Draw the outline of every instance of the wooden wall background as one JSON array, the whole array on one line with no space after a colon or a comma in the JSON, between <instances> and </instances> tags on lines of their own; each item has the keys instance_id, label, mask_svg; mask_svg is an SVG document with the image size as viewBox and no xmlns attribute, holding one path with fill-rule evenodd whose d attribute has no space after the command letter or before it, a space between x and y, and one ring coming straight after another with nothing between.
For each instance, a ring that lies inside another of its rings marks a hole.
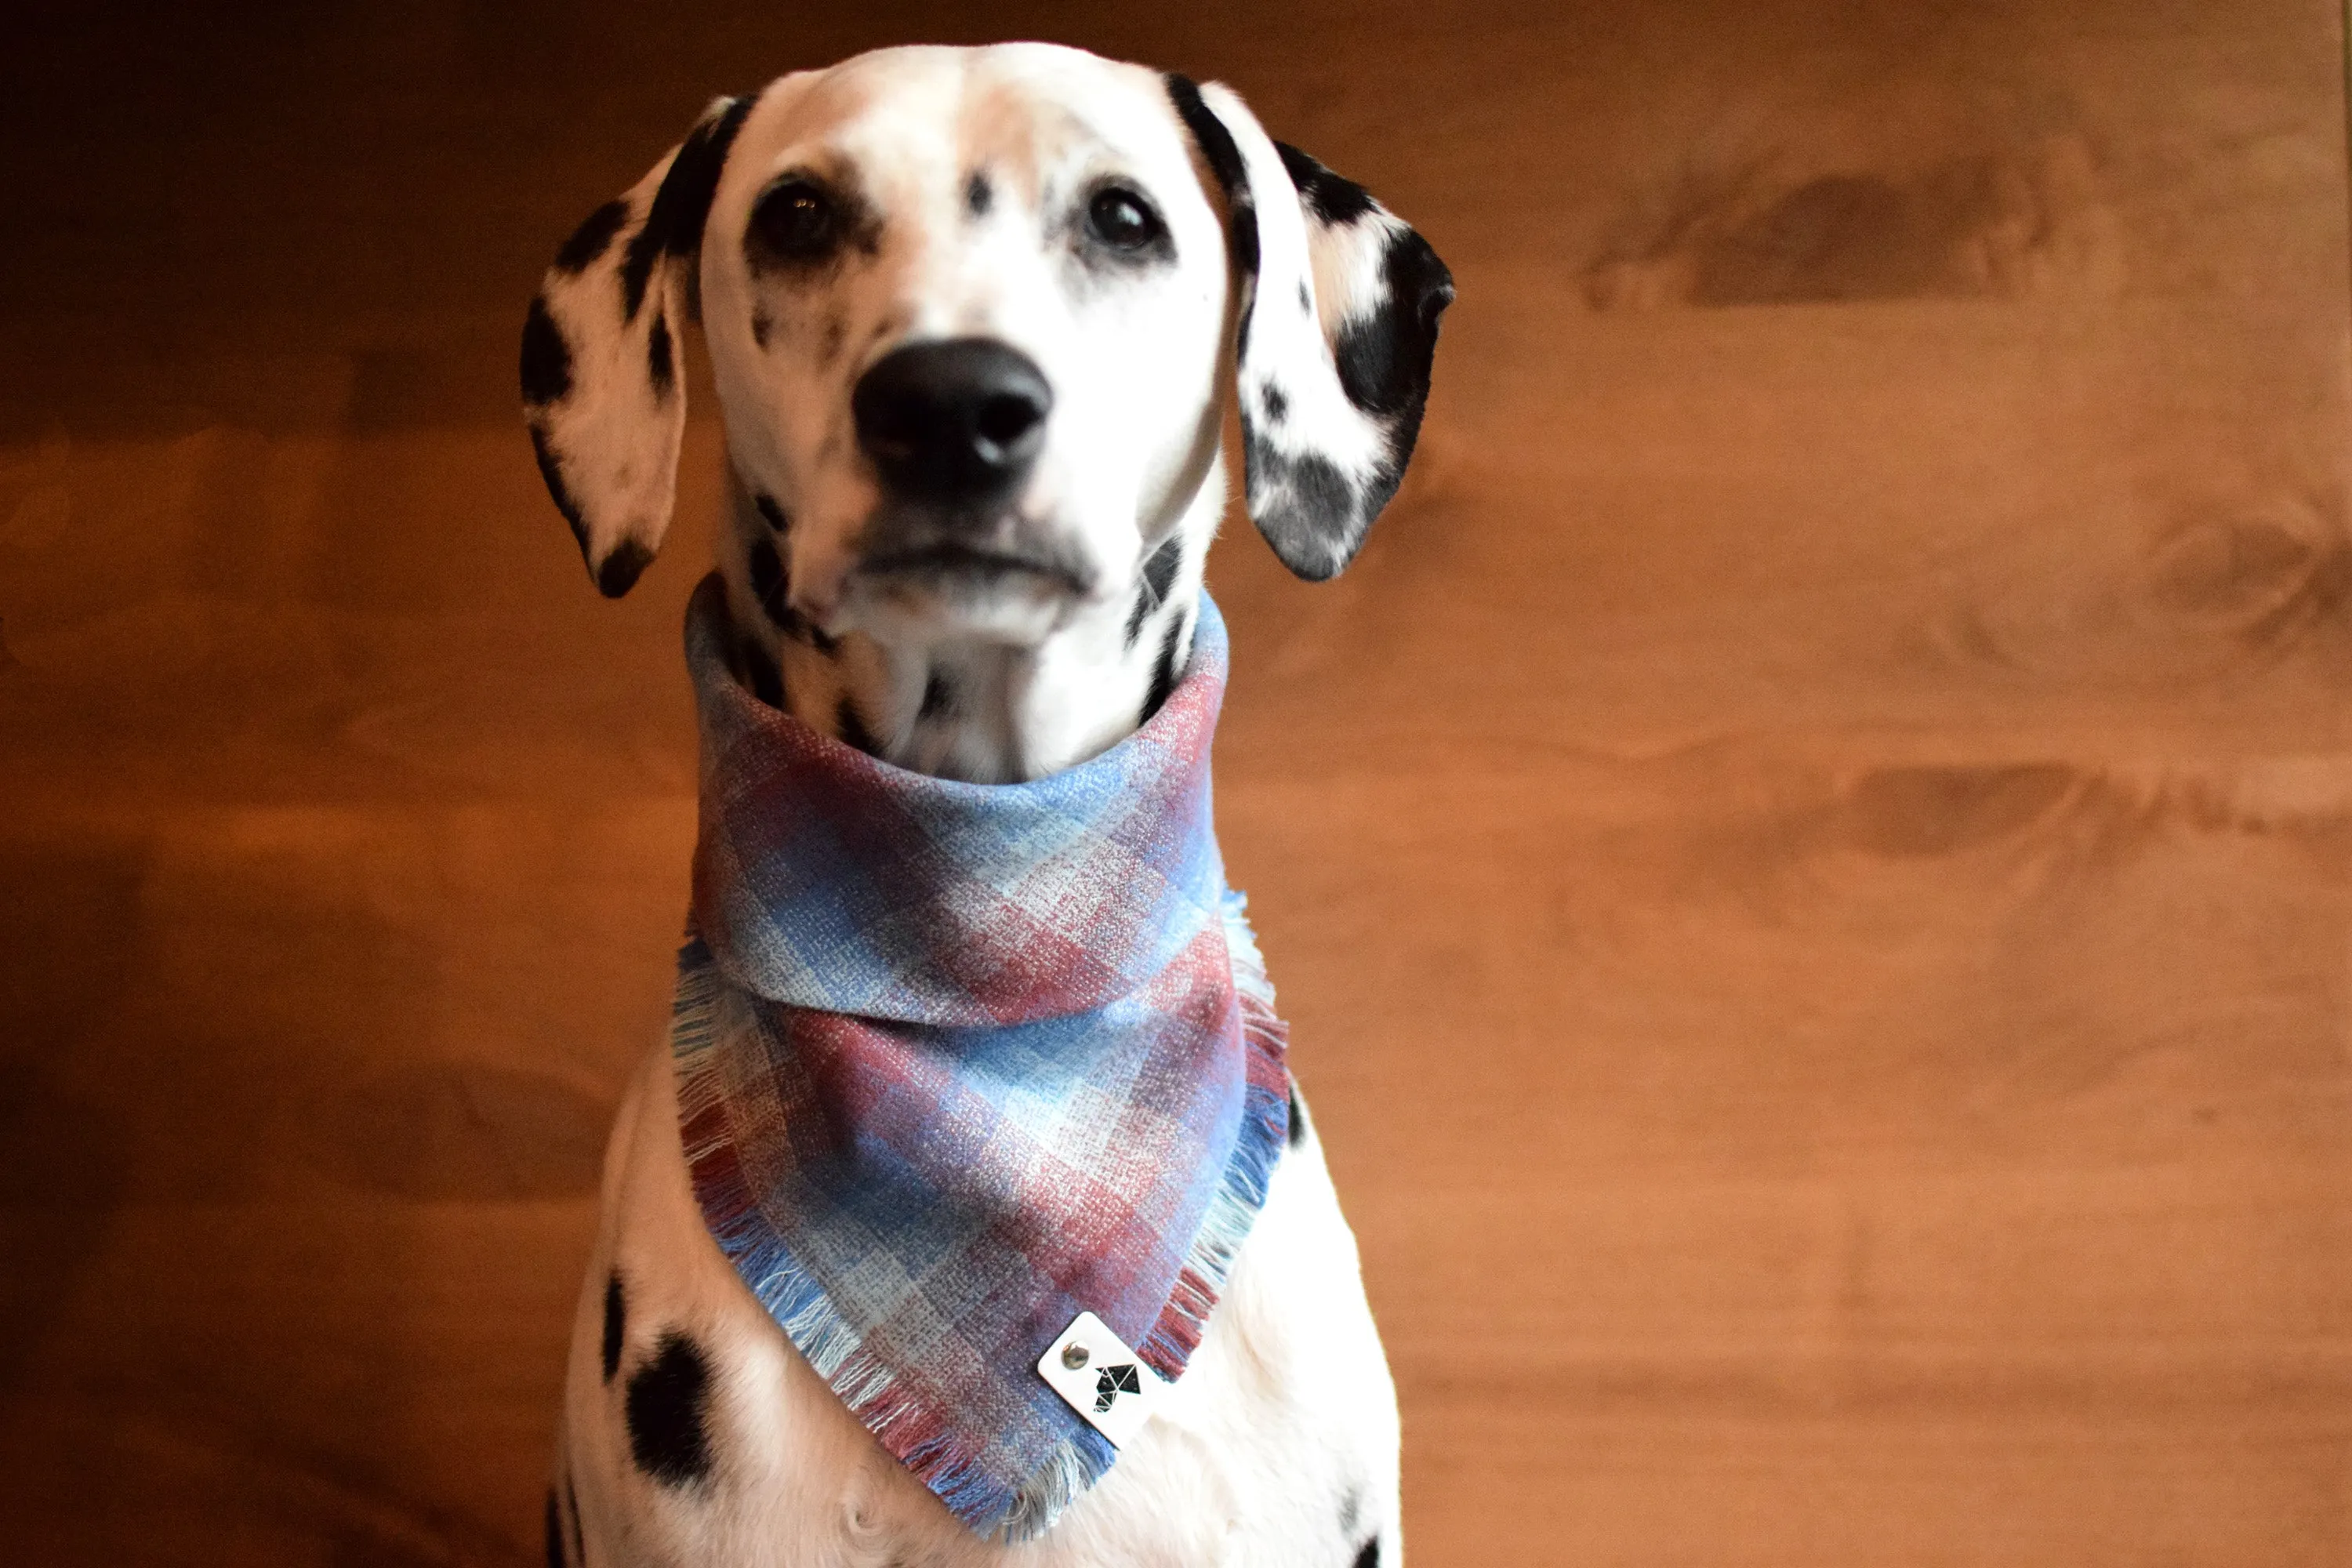
<instances>
[{"instance_id":1,"label":"wooden wall background","mask_svg":"<svg viewBox=\"0 0 2352 1568\"><path fill-rule=\"evenodd\" d=\"M0 268L0 1533L13 1563L399 1565L528 1561L594 1169L620 1075L661 1025L692 829L690 731L676 630L715 497L716 427L693 425L684 536L625 604L596 601L534 476L510 390L520 310L555 241L658 155L708 95L887 40L1044 34L1235 82L1276 131L1369 183L1428 232L1459 274L1423 464L1357 568L1322 590L1291 583L1238 525L1213 563L1239 651L1220 778L1228 856L1255 904L1402 1380L1410 1538L1416 1564L2326 1565L2352 1562L2352 535L2346 502L2347 255L2341 14L2326 0L1554 5L620 6L425 1L395 7L40 8L0 59L10 215Z\"/></svg>"}]
</instances>

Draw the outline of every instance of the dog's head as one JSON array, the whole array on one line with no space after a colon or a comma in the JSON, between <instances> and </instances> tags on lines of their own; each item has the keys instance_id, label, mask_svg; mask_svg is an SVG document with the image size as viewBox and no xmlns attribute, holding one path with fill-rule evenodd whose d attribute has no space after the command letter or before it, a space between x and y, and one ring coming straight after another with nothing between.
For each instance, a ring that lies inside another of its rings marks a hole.
<instances>
[{"instance_id":1,"label":"dog's head","mask_svg":"<svg viewBox=\"0 0 2352 1568\"><path fill-rule=\"evenodd\" d=\"M1088 605L1123 604L1217 468L1223 365L1234 366L1251 515L1286 564L1314 580L1342 569L1398 484L1418 432L1449 275L1427 243L1353 184L1272 140L1232 91L1046 45L893 49L778 80L754 98L721 99L635 187L593 212L560 250L524 327L521 384L541 468L604 594L624 594L658 549L670 518L684 412L679 332L698 317L708 347L736 480L768 536L748 542L753 594L818 637L963 637L1033 644Z\"/></svg>"}]
</instances>

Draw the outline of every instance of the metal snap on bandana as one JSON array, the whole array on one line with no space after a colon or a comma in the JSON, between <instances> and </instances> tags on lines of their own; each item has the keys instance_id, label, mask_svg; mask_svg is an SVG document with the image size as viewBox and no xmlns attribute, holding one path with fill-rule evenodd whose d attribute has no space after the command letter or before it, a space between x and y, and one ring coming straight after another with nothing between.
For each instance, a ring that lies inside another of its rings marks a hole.
<instances>
[{"instance_id":1,"label":"metal snap on bandana","mask_svg":"<svg viewBox=\"0 0 2352 1568\"><path fill-rule=\"evenodd\" d=\"M1037 1362L1037 1373L1071 1408L1117 1447L1127 1447L1154 1411L1167 1384L1092 1312L1081 1312Z\"/></svg>"}]
</instances>

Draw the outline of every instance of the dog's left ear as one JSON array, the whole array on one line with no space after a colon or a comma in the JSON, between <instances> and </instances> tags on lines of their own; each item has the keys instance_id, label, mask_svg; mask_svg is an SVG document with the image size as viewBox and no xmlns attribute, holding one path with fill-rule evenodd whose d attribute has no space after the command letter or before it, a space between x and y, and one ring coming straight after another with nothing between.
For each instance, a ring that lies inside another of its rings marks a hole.
<instances>
[{"instance_id":1,"label":"dog's left ear","mask_svg":"<svg viewBox=\"0 0 2352 1568\"><path fill-rule=\"evenodd\" d=\"M1173 74L1167 79L1171 100L1226 197L1230 270L1240 302L1235 390L1244 436L1246 503L1253 520L1283 562L1304 579L1324 581L1346 566L1400 483L1417 437L1429 390L1440 315L1454 297L1452 276L1426 240L1358 186L1295 148L1273 142L1238 96L1218 83L1202 87Z\"/></svg>"},{"instance_id":2,"label":"dog's left ear","mask_svg":"<svg viewBox=\"0 0 2352 1568\"><path fill-rule=\"evenodd\" d=\"M627 593L659 547L670 520L686 409L676 335L698 313L697 278L704 226L728 151L753 100L722 98L713 102L686 139L627 193L596 209L561 247L528 313L521 342L520 379L525 412L542 477L573 532L596 585L609 598Z\"/></svg>"}]
</instances>

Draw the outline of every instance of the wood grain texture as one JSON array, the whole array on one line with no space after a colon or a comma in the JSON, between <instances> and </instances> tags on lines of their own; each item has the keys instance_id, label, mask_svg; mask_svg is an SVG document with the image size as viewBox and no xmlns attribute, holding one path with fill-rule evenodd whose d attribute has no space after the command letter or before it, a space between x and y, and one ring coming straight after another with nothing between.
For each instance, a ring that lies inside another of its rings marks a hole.
<instances>
[{"instance_id":1,"label":"wood grain texture","mask_svg":"<svg viewBox=\"0 0 2352 1568\"><path fill-rule=\"evenodd\" d=\"M511 405L512 340L539 268L580 214L636 176L709 94L888 40L1046 35L1234 82L1270 125L1410 214L1459 275L1422 459L1358 565L1325 588L1292 582L1238 522L1212 562L1237 652L1219 773L1226 853L1257 917L1405 1398L1408 1537L1416 1564L2324 1565L2352 1561L2352 560L2341 16L2326 3L1281 6L877 5L815 13L453 5L154 18L56 9L0 62L0 125L28 147L0 277L0 1499L13 1562L394 1564L529 1562L601 1143L623 1073L661 1026L693 830L692 736L677 629L720 497L707 395L689 427L679 538L626 602L597 600L541 491Z\"/></svg>"}]
</instances>

